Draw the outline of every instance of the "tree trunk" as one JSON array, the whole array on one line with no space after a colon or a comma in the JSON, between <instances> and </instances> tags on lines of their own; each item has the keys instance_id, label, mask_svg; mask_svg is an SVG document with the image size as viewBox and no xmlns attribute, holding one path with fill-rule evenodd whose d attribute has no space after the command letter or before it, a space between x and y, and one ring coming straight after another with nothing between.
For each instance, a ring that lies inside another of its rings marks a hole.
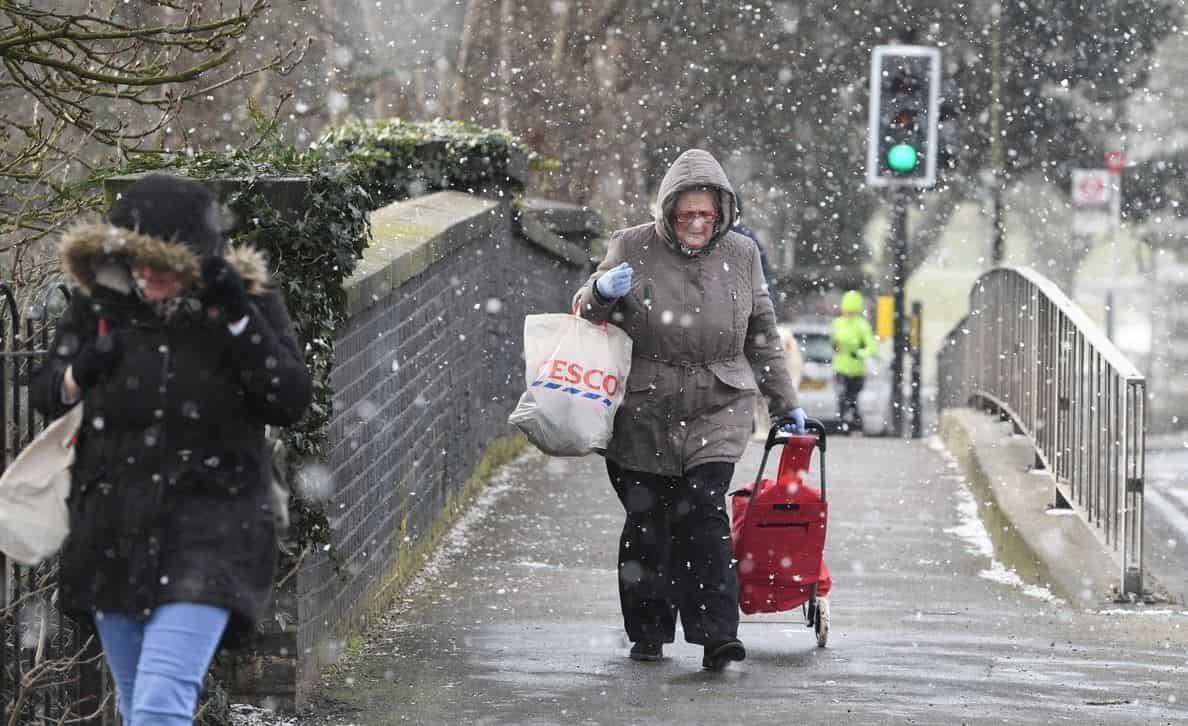
<instances>
[{"instance_id":1,"label":"tree trunk","mask_svg":"<svg viewBox=\"0 0 1188 726\"><path fill-rule=\"evenodd\" d=\"M512 0L500 0L500 7L498 49L499 56L498 71L499 82L498 105L498 118L499 128L506 130L511 129L510 108L514 92L513 65L511 42L513 35L516 31L514 24L514 11Z\"/></svg>"}]
</instances>

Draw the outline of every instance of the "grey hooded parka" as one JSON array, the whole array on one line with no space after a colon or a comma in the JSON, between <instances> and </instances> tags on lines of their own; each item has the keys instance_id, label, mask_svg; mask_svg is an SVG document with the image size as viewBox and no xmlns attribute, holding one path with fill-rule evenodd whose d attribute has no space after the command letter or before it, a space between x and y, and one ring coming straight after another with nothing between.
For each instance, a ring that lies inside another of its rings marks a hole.
<instances>
[{"instance_id":1,"label":"grey hooded parka","mask_svg":"<svg viewBox=\"0 0 1188 726\"><path fill-rule=\"evenodd\" d=\"M686 150L667 171L658 193L653 222L614 232L601 265L578 292L575 300L583 317L594 322L612 322L626 331L633 340L632 362L625 398L616 416L613 437L604 455L624 469L678 477L698 465L711 462L736 462L743 453L752 429L754 397L761 391L774 417L798 405L795 387L787 371L771 299L764 281L758 250L753 240L730 230L735 220L734 192L720 164L706 150ZM679 192L701 188L716 189L721 216L709 243L702 250L690 251L679 243L671 215ZM626 296L608 302L593 287L600 275L625 261L634 269L632 289Z\"/></svg>"}]
</instances>

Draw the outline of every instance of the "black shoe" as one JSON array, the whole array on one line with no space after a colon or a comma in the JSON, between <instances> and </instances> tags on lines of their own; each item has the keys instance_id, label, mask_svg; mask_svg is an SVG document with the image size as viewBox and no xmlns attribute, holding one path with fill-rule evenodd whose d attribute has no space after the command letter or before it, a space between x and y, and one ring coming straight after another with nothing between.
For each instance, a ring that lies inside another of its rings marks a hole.
<instances>
[{"instance_id":1,"label":"black shoe","mask_svg":"<svg viewBox=\"0 0 1188 726\"><path fill-rule=\"evenodd\" d=\"M663 659L662 648L662 643L658 642L644 641L633 643L629 656L632 660L653 662Z\"/></svg>"},{"instance_id":2,"label":"black shoe","mask_svg":"<svg viewBox=\"0 0 1188 726\"><path fill-rule=\"evenodd\" d=\"M743 661L747 654L741 641L733 639L705 646L702 666L706 669L713 671L722 671L730 661Z\"/></svg>"}]
</instances>

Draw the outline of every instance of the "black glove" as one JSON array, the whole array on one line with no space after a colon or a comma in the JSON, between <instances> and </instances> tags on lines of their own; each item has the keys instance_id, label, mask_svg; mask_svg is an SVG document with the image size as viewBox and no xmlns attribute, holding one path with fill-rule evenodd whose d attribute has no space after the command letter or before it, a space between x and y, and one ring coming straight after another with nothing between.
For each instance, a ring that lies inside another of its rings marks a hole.
<instances>
[{"instance_id":1,"label":"black glove","mask_svg":"<svg viewBox=\"0 0 1188 726\"><path fill-rule=\"evenodd\" d=\"M223 257L210 257L202 264L202 274L205 285L203 300L208 316L212 319L220 319L227 323L234 323L248 315L250 309L248 297L243 279L237 270Z\"/></svg>"},{"instance_id":2,"label":"black glove","mask_svg":"<svg viewBox=\"0 0 1188 726\"><path fill-rule=\"evenodd\" d=\"M122 356L121 347L117 338L113 335L105 335L94 338L81 348L71 364L73 380L83 389L89 389L101 380L112 370L117 366Z\"/></svg>"}]
</instances>

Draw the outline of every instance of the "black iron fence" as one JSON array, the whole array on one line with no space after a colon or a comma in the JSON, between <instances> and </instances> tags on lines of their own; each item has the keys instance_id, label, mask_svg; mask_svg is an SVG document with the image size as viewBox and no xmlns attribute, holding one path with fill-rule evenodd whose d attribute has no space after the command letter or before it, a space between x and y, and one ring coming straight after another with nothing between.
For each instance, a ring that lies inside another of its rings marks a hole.
<instances>
[{"instance_id":1,"label":"black iron fence","mask_svg":"<svg viewBox=\"0 0 1188 726\"><path fill-rule=\"evenodd\" d=\"M97 637L88 627L65 616L56 609L57 567L53 560L34 567L19 567L0 554L0 726L31 724L115 724L114 693L103 662ZM27 392L28 378L48 349L53 325L70 294L63 284L53 284L36 297L22 314L15 289L0 282L0 430L4 439L0 459L4 468L46 424L29 406Z\"/></svg>"}]
</instances>

